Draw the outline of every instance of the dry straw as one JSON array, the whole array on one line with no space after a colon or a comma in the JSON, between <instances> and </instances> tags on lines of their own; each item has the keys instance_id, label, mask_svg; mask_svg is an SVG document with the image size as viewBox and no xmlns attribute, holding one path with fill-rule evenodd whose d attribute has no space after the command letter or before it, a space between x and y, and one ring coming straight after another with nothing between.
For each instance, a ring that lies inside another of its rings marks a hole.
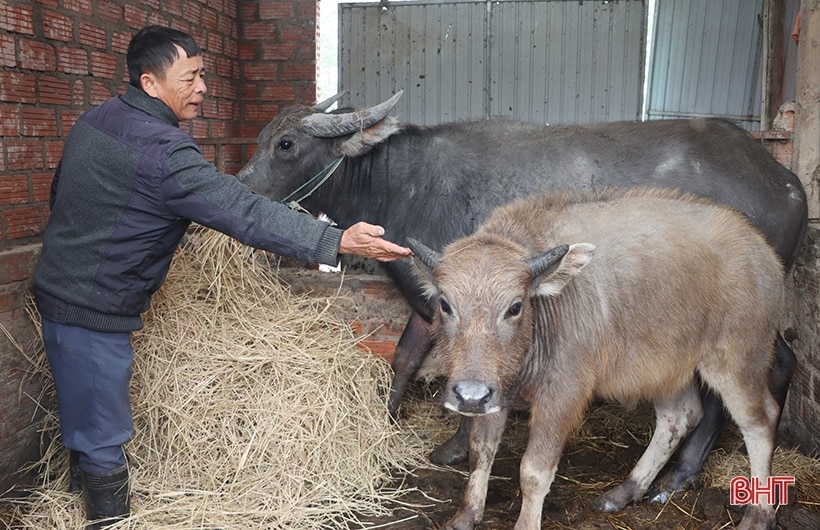
<instances>
[{"instance_id":1,"label":"dry straw","mask_svg":"<svg viewBox=\"0 0 820 530\"><path fill-rule=\"evenodd\" d=\"M269 267L256 263L251 250L216 232L198 231L176 255L168 277L145 317L145 329L132 337L136 357L132 391L136 435L127 447L132 473L132 518L114 528L165 529L284 529L357 528L359 518L387 514L407 491L395 486L390 475L423 464L429 445L414 432L390 421L384 398L392 373L385 362L356 348L352 331L334 311L333 299L298 297L281 284ZM14 528L81 529L83 515L80 495L67 493L66 455L59 441L56 417L49 411L44 425L45 455L39 464L44 483L16 507ZM47 375L42 353L37 353L37 370Z\"/></svg>"}]
</instances>

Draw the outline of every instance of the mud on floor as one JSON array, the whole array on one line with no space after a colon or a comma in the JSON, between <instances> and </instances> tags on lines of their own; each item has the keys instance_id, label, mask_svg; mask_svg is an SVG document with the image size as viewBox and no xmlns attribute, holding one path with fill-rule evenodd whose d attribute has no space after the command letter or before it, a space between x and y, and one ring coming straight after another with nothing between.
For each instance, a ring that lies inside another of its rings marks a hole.
<instances>
[{"instance_id":1,"label":"mud on floor","mask_svg":"<svg viewBox=\"0 0 820 530\"><path fill-rule=\"evenodd\" d=\"M630 506L615 514L602 514L589 511L587 507L599 495L625 478L645 448L652 431L652 410L648 407L629 412L605 409L601 404L598 411L592 410L578 435L564 451L551 492L546 496L541 528L582 530L603 529L633 530L666 529L711 530L730 528L741 520L742 508L729 505L727 491L710 486L680 493L664 505L646 502ZM411 505L397 508L391 518L363 519L363 527L408 530L440 529L455 512L467 480L468 465L464 463L450 468L422 469L397 479L419 491L404 500ZM513 530L521 504L518 477L518 467L527 442L526 414L512 416L494 464L483 521L477 529ZM820 498L800 498L791 488L789 504L778 508L778 530L801 530L820 528ZM715 444L718 451L736 450L740 436L732 425ZM441 421L450 423L443 440L454 431L452 419L441 411ZM820 484L813 484L813 491L820 491Z\"/></svg>"}]
</instances>

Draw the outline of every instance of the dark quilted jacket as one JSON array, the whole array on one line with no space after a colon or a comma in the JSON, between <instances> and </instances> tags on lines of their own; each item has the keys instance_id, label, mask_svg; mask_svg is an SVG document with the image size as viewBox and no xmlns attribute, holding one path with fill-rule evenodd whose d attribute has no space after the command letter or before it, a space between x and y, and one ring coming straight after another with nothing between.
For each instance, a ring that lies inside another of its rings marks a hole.
<instances>
[{"instance_id":1,"label":"dark quilted jacket","mask_svg":"<svg viewBox=\"0 0 820 530\"><path fill-rule=\"evenodd\" d=\"M335 264L342 231L255 194L232 176L221 173L205 159L192 138L181 129L170 107L129 85L126 93L86 112L71 129L52 184L50 219L43 238L43 248L34 273L35 295L40 315L55 321L105 331L133 331L143 326L140 314L148 308L152 294L160 287L167 273L173 253L192 220L225 233L246 244L308 262Z\"/></svg>"}]
</instances>

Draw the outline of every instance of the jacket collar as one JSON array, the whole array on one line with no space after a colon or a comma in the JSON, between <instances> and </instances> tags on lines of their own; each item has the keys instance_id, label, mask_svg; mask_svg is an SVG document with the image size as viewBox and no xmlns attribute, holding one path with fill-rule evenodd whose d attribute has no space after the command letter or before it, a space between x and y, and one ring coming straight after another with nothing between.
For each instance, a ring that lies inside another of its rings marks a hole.
<instances>
[{"instance_id":1,"label":"jacket collar","mask_svg":"<svg viewBox=\"0 0 820 530\"><path fill-rule=\"evenodd\" d=\"M121 97L122 101L159 119L176 127L179 127L179 122L176 116L173 112L165 103L158 99L150 96L140 89L128 84L125 92Z\"/></svg>"}]
</instances>

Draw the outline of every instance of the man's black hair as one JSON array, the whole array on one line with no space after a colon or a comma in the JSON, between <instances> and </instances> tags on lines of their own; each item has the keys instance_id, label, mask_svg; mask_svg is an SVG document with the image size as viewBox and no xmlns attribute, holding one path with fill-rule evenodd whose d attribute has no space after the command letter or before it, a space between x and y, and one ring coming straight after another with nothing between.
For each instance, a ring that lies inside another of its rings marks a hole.
<instances>
[{"instance_id":1,"label":"man's black hair","mask_svg":"<svg viewBox=\"0 0 820 530\"><path fill-rule=\"evenodd\" d=\"M176 46L181 47L186 53L188 58L200 55L201 49L192 37L187 33L168 27L153 25L144 28L134 35L129 44L126 57L130 84L141 89L140 77L143 73L150 72L163 79L167 68L171 66L178 57Z\"/></svg>"}]
</instances>

